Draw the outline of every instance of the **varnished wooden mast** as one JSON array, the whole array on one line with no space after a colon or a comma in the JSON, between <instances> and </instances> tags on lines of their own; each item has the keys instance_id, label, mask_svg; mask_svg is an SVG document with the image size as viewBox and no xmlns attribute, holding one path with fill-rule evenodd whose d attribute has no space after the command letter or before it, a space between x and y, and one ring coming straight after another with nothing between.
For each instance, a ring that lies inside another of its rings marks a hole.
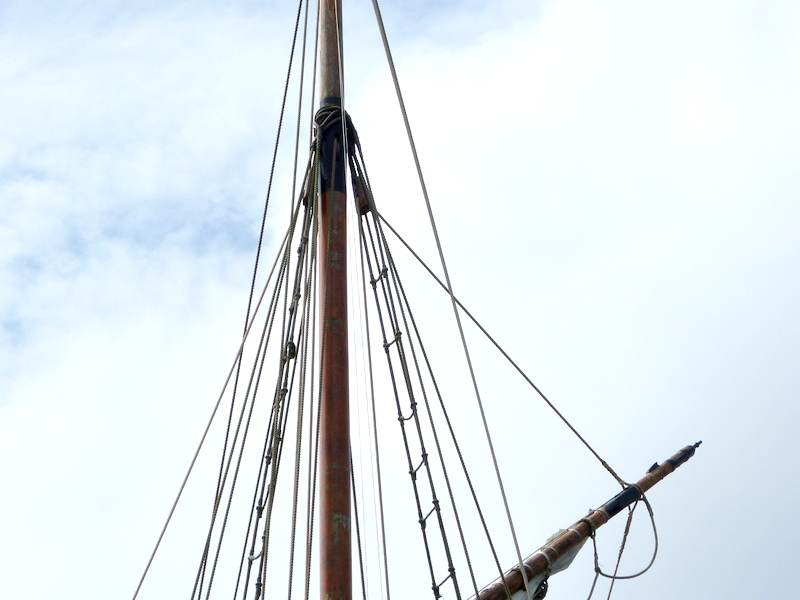
<instances>
[{"instance_id":1,"label":"varnished wooden mast","mask_svg":"<svg viewBox=\"0 0 800 600\"><path fill-rule=\"evenodd\" d=\"M344 140L341 125L321 132L322 139L319 217L320 233L320 290L322 345L321 369L320 460L320 596L322 600L352 600L352 588L350 503L351 499L349 425L346 233L346 210ZM320 107L342 106L341 67L342 63L341 24L341 0L320 0L319 8L320 82Z\"/></svg>"}]
</instances>

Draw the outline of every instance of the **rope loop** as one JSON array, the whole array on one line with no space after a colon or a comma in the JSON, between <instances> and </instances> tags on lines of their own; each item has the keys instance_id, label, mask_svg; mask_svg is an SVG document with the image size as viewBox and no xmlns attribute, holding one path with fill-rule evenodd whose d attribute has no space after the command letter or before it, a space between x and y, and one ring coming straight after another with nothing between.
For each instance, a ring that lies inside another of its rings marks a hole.
<instances>
[{"instance_id":1,"label":"rope loop","mask_svg":"<svg viewBox=\"0 0 800 600\"><path fill-rule=\"evenodd\" d=\"M583 518L578 522L586 523L590 530L590 536L593 540L595 538L596 530L596 528L591 520L587 517ZM590 511L590 515L593 511Z\"/></svg>"},{"instance_id":2,"label":"rope loop","mask_svg":"<svg viewBox=\"0 0 800 600\"><path fill-rule=\"evenodd\" d=\"M348 147L352 149L360 143L357 132L352 122L350 115L343 109L339 103L333 102L325 102L317 111L314 118L316 129L316 136L319 140L324 137L326 133L335 128L341 130L342 126L342 117L344 114L345 122L345 128L348 138Z\"/></svg>"},{"instance_id":3,"label":"rope loop","mask_svg":"<svg viewBox=\"0 0 800 600\"><path fill-rule=\"evenodd\" d=\"M656 559L658 551L658 534L652 507L645 495L642 493L641 499L636 501L633 507L629 508L628 518L621 542L616 565L615 572L612 574L605 573L600 566L595 533L595 530L590 521L585 518L580 521L589 524L591 531L591 537L593 542L594 554L594 570L596 574L595 583L598 576L613 580L624 580L637 578L647 572L652 566ZM618 575L617 572L631 526L633 514L636 507L640 501L644 503L648 511L652 526L654 539L654 548L652 556L647 566L638 572L630 575ZM590 598L595 586L593 583L589 598ZM641 493L639 486L634 485L631 487L637 487Z\"/></svg>"}]
</instances>

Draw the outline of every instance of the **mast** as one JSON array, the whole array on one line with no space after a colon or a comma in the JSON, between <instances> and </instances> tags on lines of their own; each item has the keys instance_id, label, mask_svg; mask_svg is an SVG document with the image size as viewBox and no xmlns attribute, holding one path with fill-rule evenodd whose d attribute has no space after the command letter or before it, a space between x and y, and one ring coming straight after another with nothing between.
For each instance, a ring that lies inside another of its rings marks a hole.
<instances>
[{"instance_id":1,"label":"mast","mask_svg":"<svg viewBox=\"0 0 800 600\"><path fill-rule=\"evenodd\" d=\"M345 140L341 80L342 51L341 34L341 0L319 0L320 113L317 121L322 122L324 112L335 118L325 119L328 127L320 127L320 197L319 202L321 334L322 338L320 432L320 599L325 600L352 600L351 564L351 507L348 376L347 282L346 245Z\"/></svg>"}]
</instances>

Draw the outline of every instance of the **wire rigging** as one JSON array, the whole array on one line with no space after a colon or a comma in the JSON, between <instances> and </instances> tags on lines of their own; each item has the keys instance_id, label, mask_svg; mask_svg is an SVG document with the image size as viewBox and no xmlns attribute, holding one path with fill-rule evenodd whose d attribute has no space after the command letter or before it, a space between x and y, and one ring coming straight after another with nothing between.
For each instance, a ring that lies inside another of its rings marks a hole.
<instances>
[{"instance_id":1,"label":"wire rigging","mask_svg":"<svg viewBox=\"0 0 800 600\"><path fill-rule=\"evenodd\" d=\"M590 532L593 546L593 558L595 575L587 599L591 600L600 576L612 580L606 600L610 600L614 587L614 583L618 580L634 579L646 573L653 565L658 554L659 542L655 519L652 507L646 496L642 493L641 498L628 508L628 514L615 565L614 574L607 574L601 568L599 562L599 554L597 546L595 531ZM620 564L632 523L633 514L640 501L644 503L647 509L653 532L653 553L650 560L646 566L638 572L628 575L618 575Z\"/></svg>"},{"instance_id":2,"label":"wire rigging","mask_svg":"<svg viewBox=\"0 0 800 600\"><path fill-rule=\"evenodd\" d=\"M444 275L448 291L450 295L453 312L461 339L464 356L467 363L487 443L492 459L494 470L517 557L518 563L522 573L527 595L532 596L528 587L527 576L522 564L522 557L506 494L485 412L458 310L455 301L455 297L441 243L434 217L411 128L404 102L379 6L377 0L373 0L373 6L393 81L397 98L417 172L420 185Z\"/></svg>"},{"instance_id":3,"label":"wire rigging","mask_svg":"<svg viewBox=\"0 0 800 600\"><path fill-rule=\"evenodd\" d=\"M205 573L212 532L215 528L217 512L219 508L233 457L233 450L238 439L245 410L249 407L248 417L239 450L239 458L228 496L225 514L216 546L215 559L206 593L206 598L210 597L210 590L230 511L236 482L245 446L246 438L261 378L273 327L279 304L278 300L281 290L286 288L289 264L287 258L291 248L288 243L284 247L282 264L272 296L256 352L238 422L224 474L221 487L215 499L206 545L201 561L195 586L198 599L201 595L204 584ZM290 242L294 236L295 224L297 220L297 211L291 220L288 237ZM274 413L271 419L271 427L275 427L279 420Z\"/></svg>"},{"instance_id":4,"label":"wire rigging","mask_svg":"<svg viewBox=\"0 0 800 600\"><path fill-rule=\"evenodd\" d=\"M548 406L595 457L601 464L623 488L629 486L597 452L555 406L532 380L500 345L469 310L456 297L455 301L458 306L523 378L529 384ZM415 258L441 288L447 292L447 287L432 270L384 217L379 215L381 220L410 253Z\"/></svg>"},{"instance_id":5,"label":"wire rigging","mask_svg":"<svg viewBox=\"0 0 800 600\"><path fill-rule=\"evenodd\" d=\"M257 600L271 596L274 563L284 557L273 548L286 525L287 599L291 600L297 579L303 578L305 600L310 598L320 446L321 366L316 359L325 352L325 337L317 323L328 307L328 279L319 284L319 204L323 131L332 127L342 131L333 148L334 160L343 153L346 172L328 173L331 189L349 173L359 229L353 250L360 258L369 406L367 431L371 460L358 463L362 472L369 471L378 490L373 502L378 522L375 544L381 547L377 563L386 600L390 600L386 516L370 328L380 333L422 541L433 598L441 598L446 584L458 600L462 598L461 566L465 563L474 595L480 594L463 522L467 513L459 506L453 486L459 469L448 470L446 456L451 450L456 455L494 563L505 586L502 566L431 360L388 241L384 226L405 246L449 296L514 547L528 598L532 597L515 530L460 315L463 311L548 405L623 487L628 486L586 441L456 297L452 285L377 0L373 4L445 280L439 279L377 210L360 142L343 104L323 106L315 115L315 125L310 132L309 158L301 177L298 171L309 21L309 0L299 2L241 342L193 458L132 599L136 599L225 395L231 395L209 524L194 580L192 600L210 599L213 586L222 570L223 543L230 526L239 518L247 524L235 573L234 599L247 600L251 591ZM289 223L259 298L254 299L277 158L302 21L299 85ZM249 505L233 499L245 460L245 445L253 436L264 436ZM362 597L368 596L367 543L361 527L367 502L358 503L351 449L350 474ZM614 581L639 576L652 566L659 547L652 507L642 494L653 524L655 548L651 563L639 573L624 577L617 574L634 512L630 509L614 572L606 575L600 568L594 532L595 578L589 599L600 576ZM284 497L290 498L291 518L285 524L276 518L276 507ZM268 387L272 375L276 376L267 407L255 406ZM257 323L260 334L245 353L245 344ZM287 443L294 468L281 468ZM316 50L310 76L315 80L317 65ZM315 48L319 43L319 14L315 34ZM449 541L454 526L459 542ZM304 572L294 564L303 556ZM370 323L369 294L375 319ZM309 474L303 482L303 461ZM304 519L305 532L297 531Z\"/></svg>"},{"instance_id":6,"label":"wire rigging","mask_svg":"<svg viewBox=\"0 0 800 600\"><path fill-rule=\"evenodd\" d=\"M408 462L418 507L418 515L423 526L423 537L430 568L433 573L430 550L424 525L430 515L436 513L448 562L448 579L453 577L457 595L460 596L454 571L434 484L430 481L435 509L423 517L420 507L420 497L415 475L424 465L429 473L423 436L418 418L415 385L419 388L445 482L474 591L478 591L456 503L422 374L419 356L424 357L427 371L446 419L453 443L460 457L462 469L469 484L476 507L483 521L483 515L462 456L418 328L378 217L370 221L369 212L377 213L357 136L353 135L354 142L351 160L351 172L356 204L363 216L359 222L362 238L362 253L364 269L368 270L382 328L390 373L397 397L398 381L404 381L411 411L407 417L398 408L398 417L408 453L409 445L404 423L413 421L418 436L422 460L416 468L409 455ZM396 348L401 377L395 375L396 371L388 350ZM502 571L484 519L484 528L501 577ZM410 352L416 384L410 383L412 379L407 357ZM432 586L436 596L441 583L434 580ZM394 332L390 341L387 331ZM406 344L409 349L407 354L403 349ZM384 310L388 311L384 319Z\"/></svg>"},{"instance_id":7,"label":"wire rigging","mask_svg":"<svg viewBox=\"0 0 800 600\"><path fill-rule=\"evenodd\" d=\"M280 256L279 252L265 283L261 294L252 315L236 354L211 413L194 454L163 526L134 593L132 600L136 599L147 575L184 491L190 476L194 468L201 450L206 440L217 412L231 380L244 348L245 343L254 324L256 316L270 284ZM281 250L287 241L288 233L281 243Z\"/></svg>"}]
</instances>

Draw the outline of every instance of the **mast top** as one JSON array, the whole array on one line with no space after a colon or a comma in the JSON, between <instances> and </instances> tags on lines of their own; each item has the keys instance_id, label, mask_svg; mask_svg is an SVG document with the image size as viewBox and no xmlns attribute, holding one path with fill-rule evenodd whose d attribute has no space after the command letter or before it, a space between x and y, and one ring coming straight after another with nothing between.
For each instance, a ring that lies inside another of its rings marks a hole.
<instances>
[{"instance_id":1,"label":"mast top","mask_svg":"<svg viewBox=\"0 0 800 600\"><path fill-rule=\"evenodd\" d=\"M343 53L342 34L342 21L341 0L319 0L319 17L320 29L319 34L320 54L320 105L329 104L340 104L343 90L342 75Z\"/></svg>"}]
</instances>

